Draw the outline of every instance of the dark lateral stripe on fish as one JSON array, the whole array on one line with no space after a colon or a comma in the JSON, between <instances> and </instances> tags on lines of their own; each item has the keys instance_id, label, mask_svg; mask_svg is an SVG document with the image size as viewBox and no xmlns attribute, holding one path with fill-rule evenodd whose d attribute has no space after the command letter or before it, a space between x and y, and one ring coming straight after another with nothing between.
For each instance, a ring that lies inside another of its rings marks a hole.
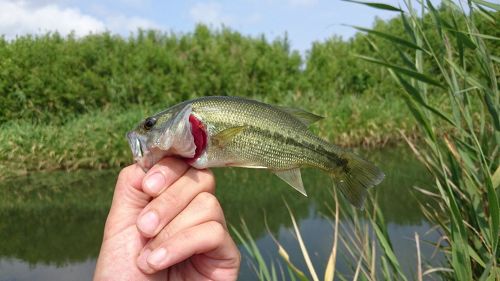
<instances>
[{"instance_id":1,"label":"dark lateral stripe on fish","mask_svg":"<svg viewBox=\"0 0 500 281\"><path fill-rule=\"evenodd\" d=\"M333 163L337 166L343 168L345 172L348 172L348 160L340 157L335 153L326 149L320 145L316 145L312 143L305 141L298 140L281 134L275 131L271 131L267 129L245 124L247 126L251 129L248 131L252 131L270 139L274 139L279 142L280 141L284 144L289 145L298 149L308 149L325 157L329 159ZM220 122L220 124L226 127L233 125L232 123Z\"/></svg>"}]
</instances>

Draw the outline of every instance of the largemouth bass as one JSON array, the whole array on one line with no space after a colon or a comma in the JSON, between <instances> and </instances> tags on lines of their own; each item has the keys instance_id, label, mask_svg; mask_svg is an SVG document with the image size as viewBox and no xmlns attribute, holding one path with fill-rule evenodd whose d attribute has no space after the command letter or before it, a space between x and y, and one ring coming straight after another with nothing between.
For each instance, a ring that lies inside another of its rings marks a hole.
<instances>
[{"instance_id":1,"label":"largemouth bass","mask_svg":"<svg viewBox=\"0 0 500 281\"><path fill-rule=\"evenodd\" d=\"M362 207L367 193L367 189L381 183L385 174L373 164L346 150L329 143L308 131L308 125L323 118L308 112L297 109L275 106L252 100L226 96L222 97L210 96L183 102L151 116L140 122L136 128L128 133L127 137L136 162L145 170L149 169L162 158L166 156L174 156L181 157L192 166L199 169L227 166L268 169L306 196L299 168L308 167L318 168L327 172L345 197L355 206Z\"/></svg>"}]
</instances>

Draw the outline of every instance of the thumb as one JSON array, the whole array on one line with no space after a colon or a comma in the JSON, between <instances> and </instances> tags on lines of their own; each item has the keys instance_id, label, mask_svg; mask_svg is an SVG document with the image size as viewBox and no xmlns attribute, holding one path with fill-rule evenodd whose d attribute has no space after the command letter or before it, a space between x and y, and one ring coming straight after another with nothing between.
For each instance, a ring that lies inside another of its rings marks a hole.
<instances>
[{"instance_id":1,"label":"thumb","mask_svg":"<svg viewBox=\"0 0 500 281\"><path fill-rule=\"evenodd\" d=\"M118 177L113 197L111 208L107 218L104 236L112 236L130 226L135 226L136 220L139 214L149 202L152 198L142 190L142 183L145 173L137 164L134 164L122 169Z\"/></svg>"}]
</instances>

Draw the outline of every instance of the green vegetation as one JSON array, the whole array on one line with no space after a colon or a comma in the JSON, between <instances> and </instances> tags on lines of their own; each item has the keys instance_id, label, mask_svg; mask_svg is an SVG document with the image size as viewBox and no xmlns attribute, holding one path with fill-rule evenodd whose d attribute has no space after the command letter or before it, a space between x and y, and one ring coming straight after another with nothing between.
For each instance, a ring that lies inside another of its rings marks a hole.
<instances>
[{"instance_id":1,"label":"green vegetation","mask_svg":"<svg viewBox=\"0 0 500 281\"><path fill-rule=\"evenodd\" d=\"M271 103L299 107L328 117L314 129L324 137L343 146L379 146L402 141L400 131L409 136L418 137L417 125L401 99L394 99L395 94L402 94L402 88L392 79L389 70L359 59L356 54L372 54L377 46L380 53L397 63L407 63L404 53L411 50L411 44L402 45L400 50L382 37L360 33L348 41L335 37L327 41L314 43L305 58L291 50L286 36L270 41L262 36L257 38L244 36L227 28L211 30L201 24L192 33L182 34L142 31L127 39L109 34L92 35L81 38L51 34L40 36L22 36L10 42L0 37L0 179L36 170L116 167L131 162L124 134L145 116L183 100L204 95L235 95L254 98ZM375 31L399 35L408 40L402 20L396 18L387 22L377 20L374 26ZM499 32L493 21L477 16L477 25L480 33L487 31ZM427 57L423 63L423 68L440 81L445 79ZM442 94L429 96L429 104L440 105L440 109L449 109ZM425 32L431 42L438 42L439 36L433 28L426 28ZM494 51L500 50L496 41L487 40L488 48ZM481 65L473 64L467 66L474 74L481 71ZM439 14L449 19L453 13L442 7ZM425 27L430 26L434 17L428 15L423 18ZM465 54L468 58L474 53L466 47ZM498 21L499 13L490 13L494 20ZM464 21L457 21L457 25L464 26Z\"/></svg>"},{"instance_id":2,"label":"green vegetation","mask_svg":"<svg viewBox=\"0 0 500 281\"><path fill-rule=\"evenodd\" d=\"M83 168L106 168L122 166L131 163L131 154L124 134L144 117L153 112L144 106L132 106L127 109L110 108L100 112L94 111L71 119L62 124L55 123L43 124L37 124L27 121L9 122L1 126L0 143L0 179L2 178L25 174L30 171L63 169L72 170ZM309 108L319 114L327 116L330 109L336 111L336 118L330 117L331 120L321 122L315 130L323 136L344 145L377 145L395 141L401 138L398 131L407 119L407 113L399 110L405 105L401 102L396 103L383 100L379 100L375 103L366 102L372 99L355 96L348 96L332 107L325 104L315 109L311 102L304 108ZM411 134L412 126L408 124L407 133Z\"/></svg>"},{"instance_id":3,"label":"green vegetation","mask_svg":"<svg viewBox=\"0 0 500 281\"><path fill-rule=\"evenodd\" d=\"M448 0L436 8L427 0L418 12L407 1L404 10L386 5L375 4L371 6L400 12L400 16L387 22L377 21L372 29L358 28L361 33L347 41L337 38L315 43L305 58L292 51L286 38L269 41L264 38L245 37L229 29L213 30L201 25L192 33L182 35L141 30L135 37L125 39L108 34L94 35L78 39L51 34L39 37L22 37L10 42L0 39L0 178L39 170L115 167L131 162L124 133L144 116L182 100L203 95L235 95L255 98L267 102L300 107L329 118L312 128L324 137L344 145L380 145L396 142L404 138L434 178L436 191L420 190L420 206L430 222L434 224L442 239L435 241L437 251L446 257L446 263L438 266L425 264L420 251L422 240L415 234L415 248L419 258L413 275L404 272L393 248L387 229L387 214L378 203L377 192L364 212L355 210L334 194L335 207L328 212L334 219L333 247L324 273L317 270L318 265L309 263L307 245L299 245L307 264L307 272L300 271L288 257L286 250L276 241L285 269L265 262L252 242L251 227L235 230L257 264L256 269L261 278L271 280L286 276L292 279L345 279L351 277L367 280L422 280L433 274L447 280L499 280L500 178L499 62L500 44L500 5L482 0L470 0L465 8ZM351 259L352 273L341 277L335 270L338 247L345 247ZM276 204L275 197L269 197L265 204ZM300 232L294 227L295 235L301 244ZM301 213L290 214L293 222ZM14 204L6 210L16 210Z\"/></svg>"},{"instance_id":4,"label":"green vegetation","mask_svg":"<svg viewBox=\"0 0 500 281\"><path fill-rule=\"evenodd\" d=\"M498 48L490 48L485 40L499 41L500 37L491 33L498 32L498 28L485 33L478 29L477 17L496 23L492 9L498 14L500 6L488 1L468 1L467 9L452 2L446 2L442 7L447 13L440 12L427 0L422 9L423 17L406 1L406 12L390 6L375 4L378 8L390 8L401 12L400 20L405 23L405 36L370 29L364 30L376 38L383 39L398 49L399 57L388 56L377 42L369 40L374 52L369 56L364 55L358 56L365 61L387 70L394 81L404 90L400 94L422 131L422 141L416 142L406 139L415 154L433 175L437 191L419 190L426 196L419 204L427 219L435 225L441 237L438 241L428 241L435 244L436 250L445 255L446 263L440 266L424 264L420 249L421 242L419 236L415 233L415 243L417 258L414 274L405 274L391 244L384 215L376 204L362 214L336 200L334 237L330 260L324 274L324 280L333 280L337 247L340 240L353 258L353 279L374 280L422 280L430 278L429 274L438 274L443 280L500 280L500 208L499 204L500 190L500 123L499 114L500 96L498 76L498 65L500 61L495 52ZM286 273L277 274L274 266L263 263L259 257L259 250L252 246L252 238L243 226L244 235L238 234L240 240L245 241L250 256L254 257L258 274L265 280L277 280L279 275L301 280L309 278L319 280L314 265L307 263L309 254L305 247L300 246L309 271L307 275L290 262L284 249L277 243L287 269ZM451 106L448 111L429 103L430 94L444 94L444 102ZM352 231L344 232L345 227L339 228L339 212L351 222ZM438 40L433 40L424 30L430 25L438 35ZM453 129L450 134L442 133L442 123ZM297 242L302 245L299 230L295 227ZM431 16L432 22L426 21Z\"/></svg>"}]
</instances>

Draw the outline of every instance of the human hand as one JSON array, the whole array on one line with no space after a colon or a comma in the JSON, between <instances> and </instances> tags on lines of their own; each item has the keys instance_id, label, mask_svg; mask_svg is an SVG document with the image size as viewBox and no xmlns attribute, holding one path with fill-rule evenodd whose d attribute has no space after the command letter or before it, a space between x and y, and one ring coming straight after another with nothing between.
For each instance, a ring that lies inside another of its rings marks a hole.
<instances>
[{"instance_id":1,"label":"human hand","mask_svg":"<svg viewBox=\"0 0 500 281\"><path fill-rule=\"evenodd\" d=\"M239 253L227 230L222 210L213 194L215 187L214 178L209 171L190 168L183 161L172 158L166 158L156 165L146 174L135 164L122 170L118 179L112 204L105 227L103 242L97 263L94 280L198 280L202 279L223 280L236 280L240 262ZM164 176L156 180L155 175Z\"/></svg>"}]
</instances>

